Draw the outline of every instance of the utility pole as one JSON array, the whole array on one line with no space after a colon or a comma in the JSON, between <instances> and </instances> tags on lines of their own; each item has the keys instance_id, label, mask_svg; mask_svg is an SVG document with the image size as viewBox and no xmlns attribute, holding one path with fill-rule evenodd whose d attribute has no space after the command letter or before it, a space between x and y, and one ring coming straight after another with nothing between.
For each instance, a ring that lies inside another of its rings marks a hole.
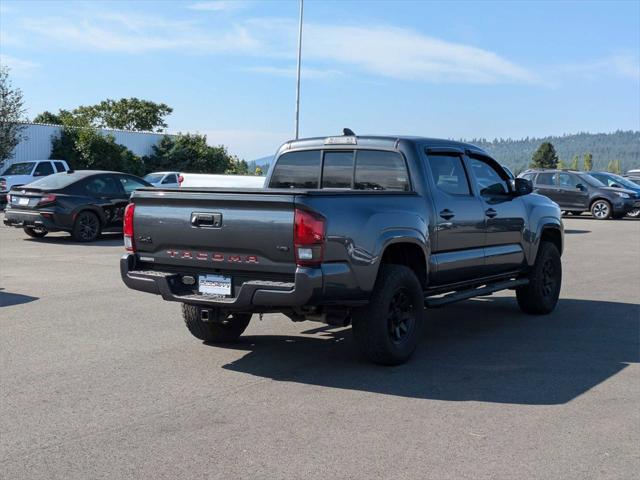
<instances>
[{"instance_id":1,"label":"utility pole","mask_svg":"<svg viewBox=\"0 0 640 480\"><path fill-rule=\"evenodd\" d=\"M299 118L300 96L300 88L301 66L302 37L303 15L303 10L304 0L300 0L299 32L298 40L297 71L296 101L295 122L295 139L299 139Z\"/></svg>"}]
</instances>

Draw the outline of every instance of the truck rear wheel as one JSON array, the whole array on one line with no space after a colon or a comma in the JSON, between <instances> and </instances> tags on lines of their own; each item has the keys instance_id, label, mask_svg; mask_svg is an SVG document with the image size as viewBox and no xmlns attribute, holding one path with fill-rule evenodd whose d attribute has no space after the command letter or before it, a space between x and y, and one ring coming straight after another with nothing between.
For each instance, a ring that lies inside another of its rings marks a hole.
<instances>
[{"instance_id":1,"label":"truck rear wheel","mask_svg":"<svg viewBox=\"0 0 640 480\"><path fill-rule=\"evenodd\" d=\"M542 241L540 245L535 263L529 275L529 284L516 289L516 295L519 306L523 312L531 314L547 314L554 310L558 300L561 287L562 275L562 267L559 250L552 242Z\"/></svg>"},{"instance_id":2,"label":"truck rear wheel","mask_svg":"<svg viewBox=\"0 0 640 480\"><path fill-rule=\"evenodd\" d=\"M194 305L183 304L182 309L183 317L186 325L191 334L195 337L206 342L217 343L229 343L237 340L247 327L251 319L252 315L248 313L234 313L221 320L219 319L215 321L211 320L205 321L202 318L202 308Z\"/></svg>"},{"instance_id":3,"label":"truck rear wheel","mask_svg":"<svg viewBox=\"0 0 640 480\"><path fill-rule=\"evenodd\" d=\"M352 316L352 327L354 338L359 349L365 357L374 363L386 365L396 365L406 362L413 353L422 335L424 319L424 299L421 285L413 271L405 266L389 264L383 264L380 271L368 305L354 310Z\"/></svg>"}]
</instances>

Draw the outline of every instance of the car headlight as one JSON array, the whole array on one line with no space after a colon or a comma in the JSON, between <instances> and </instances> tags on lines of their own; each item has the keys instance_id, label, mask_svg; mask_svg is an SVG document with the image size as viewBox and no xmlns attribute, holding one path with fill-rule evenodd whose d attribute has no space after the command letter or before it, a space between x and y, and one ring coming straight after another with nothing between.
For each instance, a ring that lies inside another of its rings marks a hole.
<instances>
[{"instance_id":1,"label":"car headlight","mask_svg":"<svg viewBox=\"0 0 640 480\"><path fill-rule=\"evenodd\" d=\"M630 198L630 195L626 193L620 192L613 192L619 197L627 199Z\"/></svg>"}]
</instances>

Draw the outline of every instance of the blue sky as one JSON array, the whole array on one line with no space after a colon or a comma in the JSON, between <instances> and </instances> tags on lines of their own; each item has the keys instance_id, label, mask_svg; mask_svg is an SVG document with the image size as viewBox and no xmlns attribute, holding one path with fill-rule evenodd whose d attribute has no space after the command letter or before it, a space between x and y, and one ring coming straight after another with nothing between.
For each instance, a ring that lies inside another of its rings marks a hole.
<instances>
[{"instance_id":1,"label":"blue sky","mask_svg":"<svg viewBox=\"0 0 640 480\"><path fill-rule=\"evenodd\" d=\"M357 133L410 134L450 138L543 136L553 134L640 129L640 1L554 2L309 1L305 1L305 27L301 105L301 136L334 135L347 125ZM210 144L227 144L231 152L247 159L268 155L293 135L298 1L211 1L79 2L57 1L37 2L2 0L0 7L0 62L12 68L13 82L24 91L29 117L45 110L70 109L105 99L135 96L169 104L175 110L168 120L170 131L207 133Z\"/></svg>"}]
</instances>

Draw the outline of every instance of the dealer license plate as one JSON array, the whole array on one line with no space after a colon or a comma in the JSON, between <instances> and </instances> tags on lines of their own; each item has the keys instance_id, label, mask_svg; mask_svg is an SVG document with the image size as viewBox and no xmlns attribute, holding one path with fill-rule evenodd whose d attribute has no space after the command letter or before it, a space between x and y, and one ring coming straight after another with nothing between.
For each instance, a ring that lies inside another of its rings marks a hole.
<instances>
[{"instance_id":1,"label":"dealer license plate","mask_svg":"<svg viewBox=\"0 0 640 480\"><path fill-rule=\"evenodd\" d=\"M199 293L206 295L221 296L231 296L231 278L229 277L217 275L206 275L199 275L199 285L198 283Z\"/></svg>"},{"instance_id":2,"label":"dealer license plate","mask_svg":"<svg viewBox=\"0 0 640 480\"><path fill-rule=\"evenodd\" d=\"M29 198L27 197L18 197L18 204L21 205L28 205L29 203Z\"/></svg>"}]
</instances>

